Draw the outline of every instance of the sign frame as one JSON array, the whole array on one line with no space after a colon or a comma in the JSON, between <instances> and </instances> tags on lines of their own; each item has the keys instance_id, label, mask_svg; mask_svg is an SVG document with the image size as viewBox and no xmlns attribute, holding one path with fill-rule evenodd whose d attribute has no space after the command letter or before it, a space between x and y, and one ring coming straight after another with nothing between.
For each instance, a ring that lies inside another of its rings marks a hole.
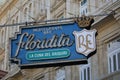
<instances>
[{"instance_id":1,"label":"sign frame","mask_svg":"<svg viewBox=\"0 0 120 80\"><path fill-rule=\"evenodd\" d=\"M86 58L82 59L73 60L69 60L65 61L66 60L60 61L56 61L54 62L55 61L51 62L39 63L41 62L37 63L25 64L21 64L21 60L15 57L12 57L11 59L11 45L10 47L10 61L18 64L18 66L22 67L31 66L41 65L45 65L58 64L58 65L61 64L68 63L81 62L86 62L88 60L86 55ZM9 43L10 41L10 45L11 44L11 40L16 39L17 39L17 36L19 33L20 35L23 28L36 27L42 27L49 26L53 25L51 26L57 25L61 25L70 24L77 23L74 18L70 18L72 19L66 19L58 21L54 20L56 21L52 20L54 21L48 21L46 25L46 21L37 25L33 25L28 27L24 26L20 26L19 30L20 29L19 31L21 31L14 34L16 35L14 35L15 37L10 38ZM78 25L78 27L79 27L79 26Z\"/></svg>"}]
</instances>

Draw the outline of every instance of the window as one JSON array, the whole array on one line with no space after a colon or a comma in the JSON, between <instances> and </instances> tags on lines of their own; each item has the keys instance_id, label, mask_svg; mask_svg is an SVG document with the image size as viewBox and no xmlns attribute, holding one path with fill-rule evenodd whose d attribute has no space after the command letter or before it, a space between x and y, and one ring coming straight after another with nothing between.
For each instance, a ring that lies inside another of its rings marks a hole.
<instances>
[{"instance_id":1,"label":"window","mask_svg":"<svg viewBox=\"0 0 120 80\"><path fill-rule=\"evenodd\" d=\"M65 80L65 68L63 67L58 69L57 68L56 73L55 80Z\"/></svg>"},{"instance_id":2,"label":"window","mask_svg":"<svg viewBox=\"0 0 120 80\"><path fill-rule=\"evenodd\" d=\"M114 72L120 70L120 41L118 40L116 41L110 42L108 45L108 52L107 50L108 54L108 67L109 71L108 69L109 73Z\"/></svg>"},{"instance_id":3,"label":"window","mask_svg":"<svg viewBox=\"0 0 120 80\"><path fill-rule=\"evenodd\" d=\"M87 0L82 0L80 6L80 15L82 16L83 15L87 15L88 11L87 10Z\"/></svg>"},{"instance_id":4,"label":"window","mask_svg":"<svg viewBox=\"0 0 120 80\"><path fill-rule=\"evenodd\" d=\"M118 59L118 68L120 71L120 51L117 55Z\"/></svg>"},{"instance_id":5,"label":"window","mask_svg":"<svg viewBox=\"0 0 120 80\"><path fill-rule=\"evenodd\" d=\"M109 64L109 73L114 72L118 70L120 70L120 50L119 53L114 53L111 55L109 55L109 62L108 60Z\"/></svg>"},{"instance_id":6,"label":"window","mask_svg":"<svg viewBox=\"0 0 120 80\"><path fill-rule=\"evenodd\" d=\"M88 1L86 0L82 0L81 2L81 6L82 6Z\"/></svg>"},{"instance_id":7,"label":"window","mask_svg":"<svg viewBox=\"0 0 120 80\"><path fill-rule=\"evenodd\" d=\"M90 71L91 67L90 69L90 64L85 64L87 65L80 65L79 71L80 69L79 73L80 71L80 80L91 80L91 69Z\"/></svg>"}]
</instances>

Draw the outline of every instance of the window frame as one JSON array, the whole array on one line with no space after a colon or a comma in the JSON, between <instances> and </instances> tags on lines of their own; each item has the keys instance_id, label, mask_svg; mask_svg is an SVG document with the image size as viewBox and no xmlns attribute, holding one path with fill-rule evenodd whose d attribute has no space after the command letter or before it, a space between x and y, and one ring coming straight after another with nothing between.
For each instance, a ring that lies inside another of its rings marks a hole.
<instances>
[{"instance_id":1,"label":"window frame","mask_svg":"<svg viewBox=\"0 0 120 80\"><path fill-rule=\"evenodd\" d=\"M79 71L80 75L79 73L80 77L80 80L87 80L91 80L92 76L91 71L91 64L89 62L88 64L80 65L79 67ZM89 79L88 76L88 67L89 69ZM84 75L85 73L86 77ZM84 71L85 71L85 72L84 73ZM85 79L85 78L86 78L87 79Z\"/></svg>"},{"instance_id":2,"label":"window frame","mask_svg":"<svg viewBox=\"0 0 120 80\"><path fill-rule=\"evenodd\" d=\"M65 80L65 67L59 67L61 68L57 68L56 71L55 80L61 80L61 78L64 80ZM59 71L64 70L64 72L61 76L61 72ZM59 76L57 75L60 74Z\"/></svg>"},{"instance_id":3,"label":"window frame","mask_svg":"<svg viewBox=\"0 0 120 80\"><path fill-rule=\"evenodd\" d=\"M88 8L87 5L88 5L88 1L87 0L84 0L80 2L80 15L82 16L82 15L87 15L88 14ZM83 5L82 3L84 3ZM82 5L81 4L82 4Z\"/></svg>"},{"instance_id":4,"label":"window frame","mask_svg":"<svg viewBox=\"0 0 120 80\"><path fill-rule=\"evenodd\" d=\"M120 54L120 48L117 49L109 53L108 54L108 72L111 73L119 70L118 64L119 66L118 62L119 58L118 60L118 54ZM116 70L114 70L114 66L115 67L113 62L113 58L115 55L116 59L116 64L115 62L116 66ZM110 60L111 58L111 62L110 64Z\"/></svg>"}]
</instances>

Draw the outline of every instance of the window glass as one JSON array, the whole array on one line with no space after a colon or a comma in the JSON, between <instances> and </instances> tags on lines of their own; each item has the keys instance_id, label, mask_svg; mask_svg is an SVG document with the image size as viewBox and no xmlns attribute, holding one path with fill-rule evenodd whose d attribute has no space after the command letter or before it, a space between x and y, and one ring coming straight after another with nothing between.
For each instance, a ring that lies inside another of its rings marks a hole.
<instances>
[{"instance_id":1,"label":"window glass","mask_svg":"<svg viewBox=\"0 0 120 80\"><path fill-rule=\"evenodd\" d=\"M114 54L113 59L113 68L115 72L116 70L116 56Z\"/></svg>"},{"instance_id":2,"label":"window glass","mask_svg":"<svg viewBox=\"0 0 120 80\"><path fill-rule=\"evenodd\" d=\"M90 80L90 68L88 66L87 70L88 80Z\"/></svg>"},{"instance_id":3,"label":"window glass","mask_svg":"<svg viewBox=\"0 0 120 80\"><path fill-rule=\"evenodd\" d=\"M86 9L86 14L87 12L87 7Z\"/></svg>"},{"instance_id":4,"label":"window glass","mask_svg":"<svg viewBox=\"0 0 120 80\"><path fill-rule=\"evenodd\" d=\"M86 69L84 69L84 80L86 80Z\"/></svg>"},{"instance_id":5,"label":"window glass","mask_svg":"<svg viewBox=\"0 0 120 80\"><path fill-rule=\"evenodd\" d=\"M120 71L120 53L118 53L118 68Z\"/></svg>"},{"instance_id":6,"label":"window glass","mask_svg":"<svg viewBox=\"0 0 120 80\"><path fill-rule=\"evenodd\" d=\"M111 67L111 58L109 58L109 68L110 66L109 71L112 72Z\"/></svg>"}]
</instances>

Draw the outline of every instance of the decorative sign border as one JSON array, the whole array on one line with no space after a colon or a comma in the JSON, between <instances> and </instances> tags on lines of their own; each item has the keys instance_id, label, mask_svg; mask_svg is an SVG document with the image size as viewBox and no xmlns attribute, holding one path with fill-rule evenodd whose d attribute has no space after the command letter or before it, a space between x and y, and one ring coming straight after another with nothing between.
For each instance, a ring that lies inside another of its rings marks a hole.
<instances>
[{"instance_id":1,"label":"decorative sign border","mask_svg":"<svg viewBox=\"0 0 120 80\"><path fill-rule=\"evenodd\" d=\"M16 33L15 37L10 39L10 46L11 44L10 51L10 60L15 62L17 61L19 66L33 66L38 65L55 64L61 63L74 62L83 61L87 61L87 55L79 52L77 48L77 45L79 45L77 41L77 35L81 36L79 34L75 34L76 30L78 32L80 32L85 28L80 28L77 23L73 20L66 20L68 21L64 21L58 22L39 25L38 26L20 27L20 32L18 33ZM88 54L95 50L96 46L94 41L94 46L88 45L89 44L91 44L88 42L93 40L89 40L88 39L87 47L90 47L95 49L90 51L89 52ZM93 30L95 31L91 34L90 32L90 36L88 36L95 40L95 32L97 31ZM86 45L86 44L85 40L83 44ZM81 35L84 35L84 32L83 34L81 33ZM94 36L91 37L91 35L92 35ZM89 34L88 32L87 34ZM82 41L82 38L81 39Z\"/></svg>"}]
</instances>

